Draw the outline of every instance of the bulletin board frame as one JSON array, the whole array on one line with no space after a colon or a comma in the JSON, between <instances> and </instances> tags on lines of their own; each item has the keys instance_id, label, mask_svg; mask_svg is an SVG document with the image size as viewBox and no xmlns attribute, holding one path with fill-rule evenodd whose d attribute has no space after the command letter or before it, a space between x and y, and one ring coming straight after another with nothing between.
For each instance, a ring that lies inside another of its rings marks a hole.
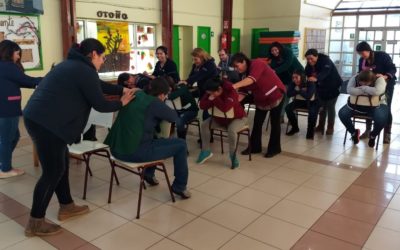
<instances>
[{"instance_id":1,"label":"bulletin board frame","mask_svg":"<svg viewBox=\"0 0 400 250\"><path fill-rule=\"evenodd\" d=\"M309 49L313 48L318 50L319 53L325 53L327 52L326 45L326 34L327 30L326 29L306 28L305 27L304 38L304 53Z\"/></svg>"},{"instance_id":2,"label":"bulletin board frame","mask_svg":"<svg viewBox=\"0 0 400 250\"><path fill-rule=\"evenodd\" d=\"M25 70L29 71L36 70L43 70L42 43L41 39L40 20L40 15L32 14L14 13L0 12L0 38L10 40L16 42L21 48L23 52L22 55L21 62Z\"/></svg>"}]
</instances>

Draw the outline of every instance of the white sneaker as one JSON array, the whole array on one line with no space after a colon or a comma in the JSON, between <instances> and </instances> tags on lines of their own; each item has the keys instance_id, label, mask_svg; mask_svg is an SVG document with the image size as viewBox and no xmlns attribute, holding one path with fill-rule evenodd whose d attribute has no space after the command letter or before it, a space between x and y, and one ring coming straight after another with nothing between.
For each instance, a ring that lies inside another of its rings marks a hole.
<instances>
[{"instance_id":1,"label":"white sneaker","mask_svg":"<svg viewBox=\"0 0 400 250\"><path fill-rule=\"evenodd\" d=\"M0 171L0 179L2 179L18 176L23 175L25 173L24 170L16 168L12 168L10 171L6 172L4 172Z\"/></svg>"}]
</instances>

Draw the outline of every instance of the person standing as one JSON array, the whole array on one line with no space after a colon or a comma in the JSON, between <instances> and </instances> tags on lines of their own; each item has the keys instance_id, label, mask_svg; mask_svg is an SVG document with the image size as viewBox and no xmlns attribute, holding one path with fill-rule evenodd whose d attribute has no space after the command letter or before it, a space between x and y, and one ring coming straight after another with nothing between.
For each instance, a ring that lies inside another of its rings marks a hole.
<instances>
[{"instance_id":1,"label":"person standing","mask_svg":"<svg viewBox=\"0 0 400 250\"><path fill-rule=\"evenodd\" d=\"M24 174L24 170L12 167L12 154L17 144L20 137L19 128L19 118L22 114L21 109L21 87L28 88L35 88L41 80L41 77L31 77L24 74L24 70L21 63L21 48L15 42L8 40L3 40L0 44L0 81L1 85L0 98L0 179L13 177Z\"/></svg>"},{"instance_id":2,"label":"person standing","mask_svg":"<svg viewBox=\"0 0 400 250\"><path fill-rule=\"evenodd\" d=\"M265 62L259 59L250 60L244 53L237 53L232 58L232 64L239 73L243 75L243 79L232 86L236 89L240 89L242 88L246 91L251 91L251 95L253 96L256 109L251 136L251 146L242 152L242 154L246 155L250 153L259 153L262 149L262 127L268 111L270 112L271 122L271 129L267 152L266 151L265 157L269 158L281 153L281 145L280 140L281 132L280 117L286 90L285 86L276 74Z\"/></svg>"},{"instance_id":3,"label":"person standing","mask_svg":"<svg viewBox=\"0 0 400 250\"><path fill-rule=\"evenodd\" d=\"M387 99L386 100L389 115L388 118L387 123L384 128L384 138L383 140L385 144L390 143L391 137L392 116L391 107L392 101L393 99L394 87L396 83L396 77L395 75L397 70L395 65L392 60L388 54L382 51L373 51L369 44L364 41L359 43L356 47L356 52L360 55L358 67L359 71L360 72L364 70L370 70L375 73L377 77L383 77L387 82L385 91ZM367 122L365 132L361 135L360 139L370 138L370 136L372 125L371 127L371 122Z\"/></svg>"},{"instance_id":4,"label":"person standing","mask_svg":"<svg viewBox=\"0 0 400 250\"><path fill-rule=\"evenodd\" d=\"M97 73L104 61L104 56L105 49L101 42L95 39L90 38L82 41L79 45L75 44L69 51L67 59L53 68L44 78L31 97L23 113L26 128L37 150L42 169L42 174L37 183L34 190L32 207L29 220L25 230L25 236L44 235L52 235L61 231L61 226L45 221L45 215L49 202L54 193L56 194L60 205L57 219L61 221L72 217L89 212L88 206L79 206L74 203L71 195L69 183L69 154L67 144L71 144L79 138L88 120L89 114L92 107L99 112L113 112L118 110L133 99L134 90L126 90L119 101L107 101L103 95L100 80Z\"/></svg>"},{"instance_id":5,"label":"person standing","mask_svg":"<svg viewBox=\"0 0 400 250\"><path fill-rule=\"evenodd\" d=\"M303 66L294 55L291 49L284 47L281 43L277 42L273 42L270 47L269 52L268 58L270 59L270 66L275 72L279 77L284 84L287 89L292 82L292 75L295 70L304 72L304 68ZM285 122L284 121L284 116L285 108L289 101L289 97L286 97L283 106L281 116L281 123Z\"/></svg>"},{"instance_id":6,"label":"person standing","mask_svg":"<svg viewBox=\"0 0 400 250\"><path fill-rule=\"evenodd\" d=\"M343 82L333 62L328 56L318 52L316 49L308 49L305 54L307 64L305 69L307 80L316 84L316 90L318 103L322 110L319 114L319 123L314 132L320 132L324 134L326 117L328 114L328 124L326 132L327 135L332 135L334 131L334 126L336 113L335 106L338 97L340 93L339 90Z\"/></svg>"}]
</instances>

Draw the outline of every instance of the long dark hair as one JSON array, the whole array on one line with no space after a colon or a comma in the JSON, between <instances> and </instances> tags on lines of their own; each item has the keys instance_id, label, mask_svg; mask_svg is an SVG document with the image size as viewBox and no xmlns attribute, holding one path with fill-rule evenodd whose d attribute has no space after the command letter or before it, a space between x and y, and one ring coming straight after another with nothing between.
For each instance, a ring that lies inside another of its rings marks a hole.
<instances>
[{"instance_id":1,"label":"long dark hair","mask_svg":"<svg viewBox=\"0 0 400 250\"><path fill-rule=\"evenodd\" d=\"M301 85L303 86L307 84L307 79L304 71L299 69L295 69L292 73L293 76L295 74L300 76L301 81Z\"/></svg>"},{"instance_id":2,"label":"long dark hair","mask_svg":"<svg viewBox=\"0 0 400 250\"><path fill-rule=\"evenodd\" d=\"M370 52L369 56L367 60L370 65L374 62L374 52L371 47L366 41L363 41L356 45L356 51L359 53L365 51L366 51Z\"/></svg>"},{"instance_id":3,"label":"long dark hair","mask_svg":"<svg viewBox=\"0 0 400 250\"><path fill-rule=\"evenodd\" d=\"M235 54L234 54L231 59L231 66L235 64L236 63L241 63L246 62L247 67L246 74L247 75L248 75L250 66L251 65L251 61L244 53L240 52L239 52Z\"/></svg>"},{"instance_id":4,"label":"long dark hair","mask_svg":"<svg viewBox=\"0 0 400 250\"><path fill-rule=\"evenodd\" d=\"M21 52L21 50L20 46L16 43L12 41L8 40L2 40L4 41L0 42L0 60L3 61L9 61L14 62L13 59L14 52L18 51Z\"/></svg>"},{"instance_id":5,"label":"long dark hair","mask_svg":"<svg viewBox=\"0 0 400 250\"><path fill-rule=\"evenodd\" d=\"M276 57L272 55L271 51L273 47L276 47L278 50L279 51L278 58L281 58L282 57L284 52L284 48L282 44L278 42L273 42L270 46L269 51L268 51L270 56L272 57Z\"/></svg>"},{"instance_id":6,"label":"long dark hair","mask_svg":"<svg viewBox=\"0 0 400 250\"><path fill-rule=\"evenodd\" d=\"M99 55L104 53L105 52L105 48L103 44L98 40L93 38L86 38L88 39L84 39L80 44L75 43L72 47L76 49L80 53L85 56L88 56L94 51Z\"/></svg>"}]
</instances>

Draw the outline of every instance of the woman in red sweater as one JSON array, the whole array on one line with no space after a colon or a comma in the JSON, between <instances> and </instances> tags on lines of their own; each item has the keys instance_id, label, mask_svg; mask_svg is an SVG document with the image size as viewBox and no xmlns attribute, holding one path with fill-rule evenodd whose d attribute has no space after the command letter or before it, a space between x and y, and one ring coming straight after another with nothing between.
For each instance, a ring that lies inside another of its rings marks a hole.
<instances>
[{"instance_id":1,"label":"woman in red sweater","mask_svg":"<svg viewBox=\"0 0 400 250\"><path fill-rule=\"evenodd\" d=\"M251 149L251 153L259 153L262 149L261 136L262 138L262 126L266 117L267 112L270 111L271 129L270 137L267 151L265 157L270 158L281 152L280 137L281 132L280 121L280 115L286 90L285 86L276 74L265 62L259 59L250 60L244 53L237 53L232 58L232 63L234 67L239 73L243 75L243 79L232 86L236 89L243 89L253 95L256 109L251 137L251 147L243 151L242 154L249 154Z\"/></svg>"},{"instance_id":2,"label":"woman in red sweater","mask_svg":"<svg viewBox=\"0 0 400 250\"><path fill-rule=\"evenodd\" d=\"M227 128L228 132L229 148L231 164L232 169L239 167L239 161L236 155L236 150L237 132L243 128L248 123L247 120L246 114L238 99L238 94L235 90L230 82L223 81L219 79L210 79L205 84L204 88L206 92L200 101L200 109L207 110L213 107L227 113L233 111L233 118L227 118L211 117L203 121L201 128L202 150L200 153L196 162L199 164L203 163L213 155L210 149L210 123L212 123L212 127L223 127Z\"/></svg>"}]
</instances>

